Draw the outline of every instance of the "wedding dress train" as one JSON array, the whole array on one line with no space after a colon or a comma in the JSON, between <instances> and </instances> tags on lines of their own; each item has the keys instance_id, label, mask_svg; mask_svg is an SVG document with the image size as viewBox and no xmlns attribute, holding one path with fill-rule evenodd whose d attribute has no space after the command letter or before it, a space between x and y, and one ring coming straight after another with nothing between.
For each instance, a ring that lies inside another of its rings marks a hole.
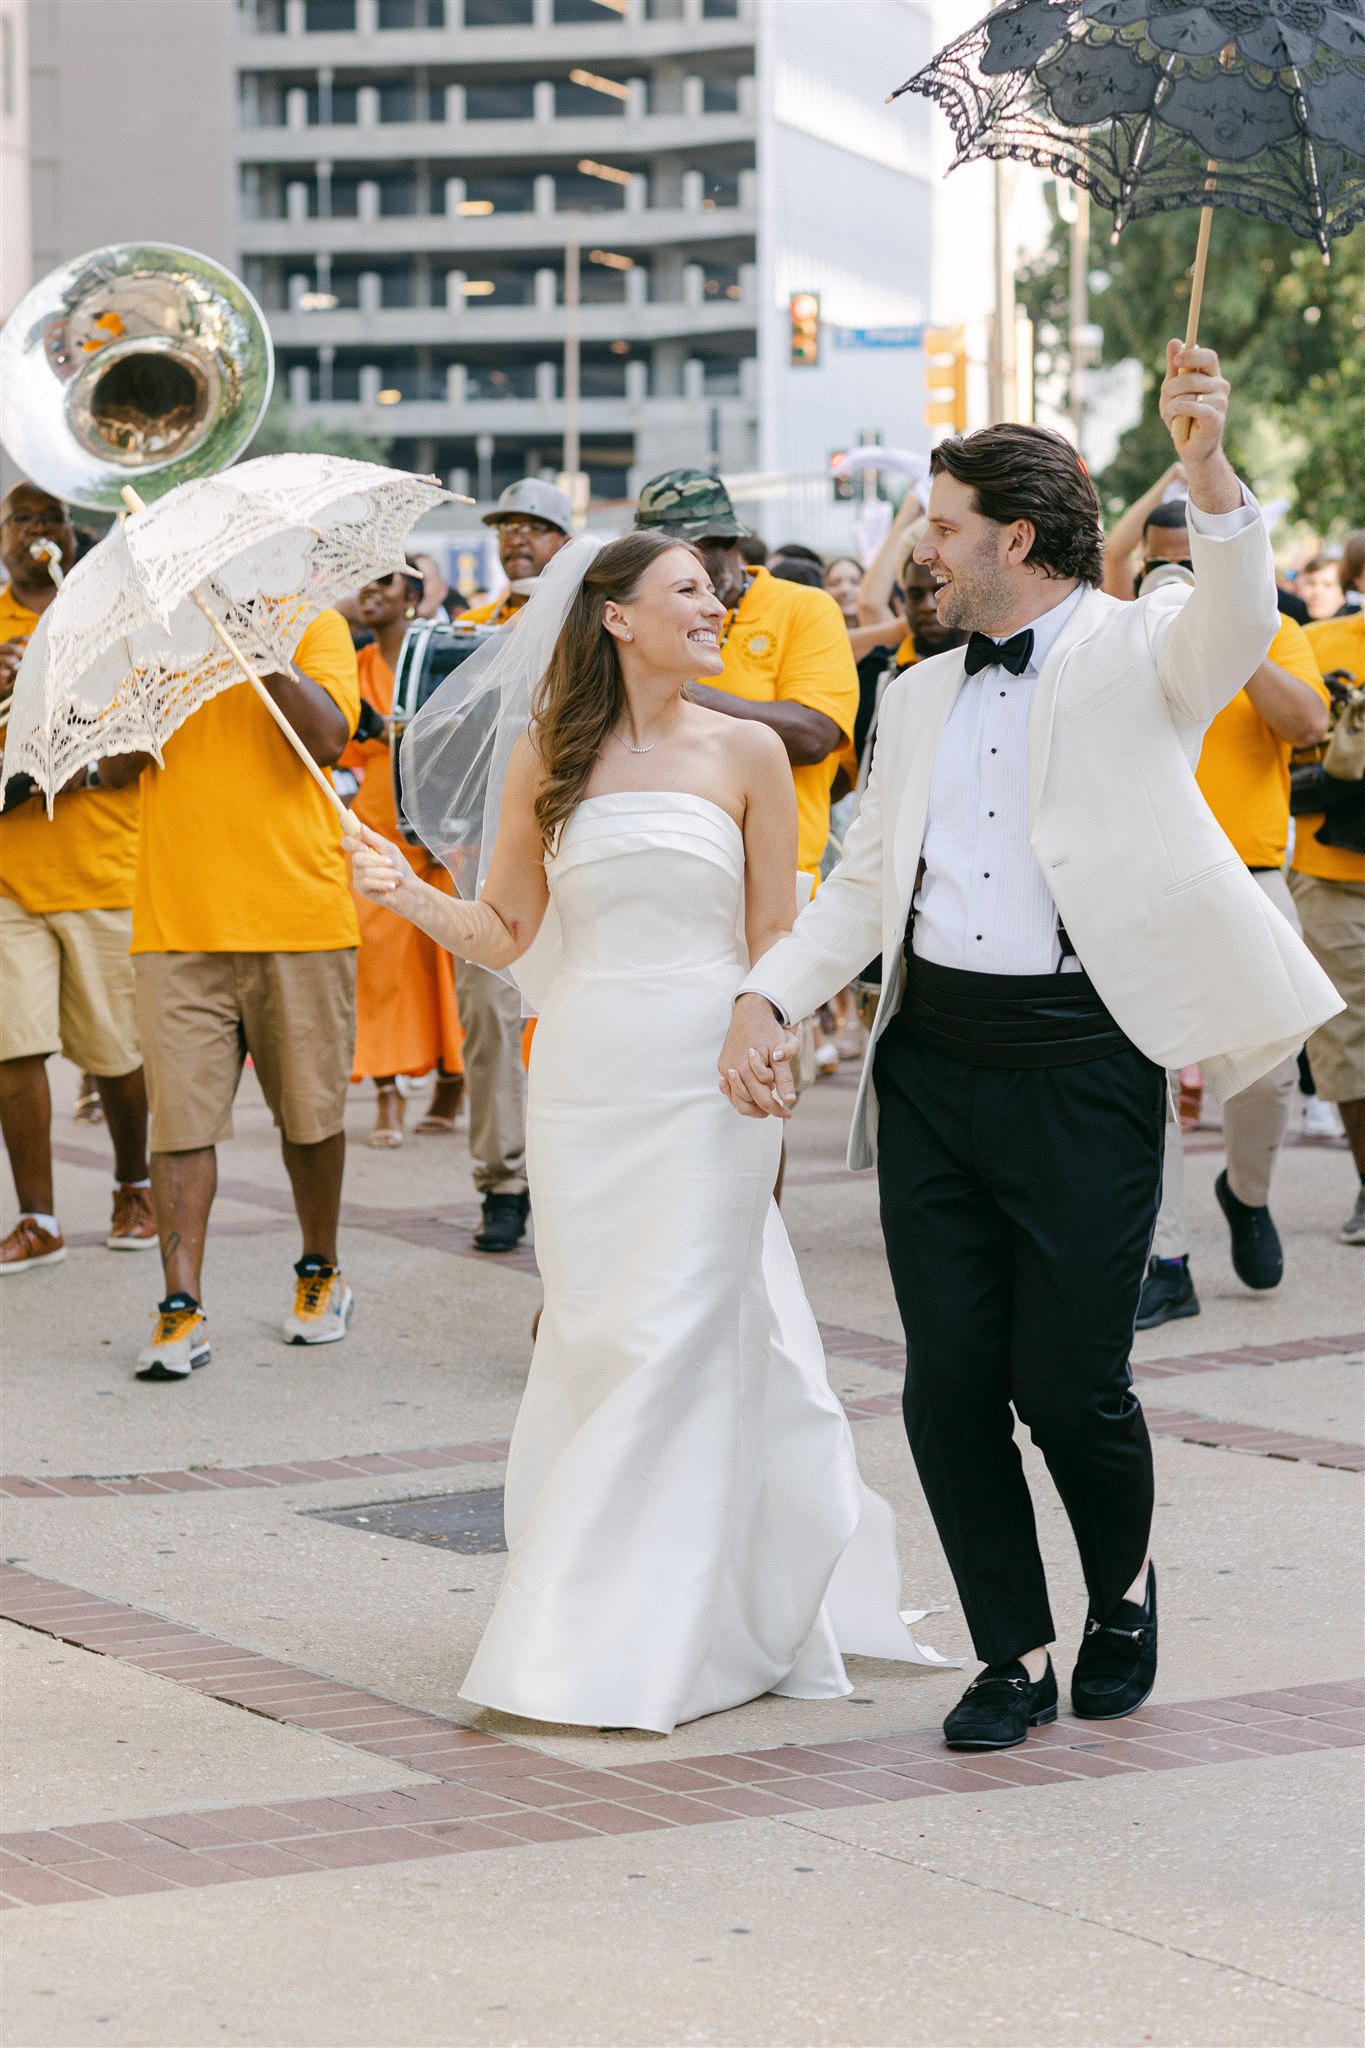
<instances>
[{"instance_id":1,"label":"wedding dress train","mask_svg":"<svg viewBox=\"0 0 1365 2048\"><path fill-rule=\"evenodd\" d=\"M815 1700L849 1693L841 1652L940 1665L946 1660L916 1644L902 1620L893 1513L860 1479L849 1425L827 1382L822 1347L773 1194L782 1125L739 1117L719 1092L715 1064L745 960L739 933L744 871L743 834L710 800L678 793L627 793L585 799L573 813L547 866L553 905L538 955L552 954L530 1069L528 1162L545 1307L508 1463L505 1514L509 1555L498 1601L461 1691L469 1701L540 1721L660 1730L771 1692Z\"/></svg>"}]
</instances>

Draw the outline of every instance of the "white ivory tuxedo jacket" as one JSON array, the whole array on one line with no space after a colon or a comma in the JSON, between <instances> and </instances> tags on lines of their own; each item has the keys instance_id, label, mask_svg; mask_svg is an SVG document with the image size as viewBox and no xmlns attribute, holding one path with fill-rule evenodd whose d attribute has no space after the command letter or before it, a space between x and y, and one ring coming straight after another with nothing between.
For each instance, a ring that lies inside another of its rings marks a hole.
<instances>
[{"instance_id":1,"label":"white ivory tuxedo jacket","mask_svg":"<svg viewBox=\"0 0 1365 2048\"><path fill-rule=\"evenodd\" d=\"M1301 1045L1312 1030L1344 1005L1291 926L1264 896L1206 805L1193 776L1205 730L1261 663L1278 626L1272 556L1260 518L1227 539L1189 534L1196 586L1163 588L1133 603L1087 589L1046 659L1035 687L1028 732L1029 840L1078 957L1119 1026L1155 1063L1174 1068L1198 1061L1220 1100L1241 1090ZM881 704L873 769L840 863L786 937L762 957L741 986L769 998L792 1019L807 1016L846 985L880 950L884 984L858 1091L848 1155L851 1168L869 1167L876 1158L877 1103L870 1079L876 1043L900 1005L905 979L903 944L918 870L937 746L965 673L962 648L910 667L888 687Z\"/></svg>"}]
</instances>

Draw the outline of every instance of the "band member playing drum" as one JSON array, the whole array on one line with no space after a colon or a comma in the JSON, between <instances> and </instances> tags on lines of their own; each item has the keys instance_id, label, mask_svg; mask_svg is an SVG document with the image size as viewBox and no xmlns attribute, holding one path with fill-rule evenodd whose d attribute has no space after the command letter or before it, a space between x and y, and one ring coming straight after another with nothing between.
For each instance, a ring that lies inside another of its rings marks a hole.
<instances>
[{"instance_id":1,"label":"band member playing drum","mask_svg":"<svg viewBox=\"0 0 1365 2048\"><path fill-rule=\"evenodd\" d=\"M469 962L459 961L456 968L467 1080L474 1179L483 1203L483 1221L472 1242L481 1251L500 1252L513 1250L523 1238L529 1207L525 1166L526 1087L521 1057L522 1022L519 993L506 981ZM528 597L531 583L573 535L573 507L566 493L542 479L526 478L509 485L483 521L497 533L500 560L509 586L499 599L461 614L464 622L500 626L513 623Z\"/></svg>"},{"instance_id":2,"label":"band member playing drum","mask_svg":"<svg viewBox=\"0 0 1365 2048\"><path fill-rule=\"evenodd\" d=\"M464 1087L453 957L416 928L357 896L356 909L360 930L357 981L357 1037L353 1079L374 1078L377 1092L376 1121L370 1144L393 1147L402 1144L404 1105L396 1077L438 1073L428 1111L415 1128L420 1135L453 1132ZM363 586L354 602L357 618L375 637L357 653L361 699L375 716L370 734L352 741L340 763L363 778L352 809L362 821L400 848L420 878L450 893L454 889L444 865L402 835L395 806L388 729L393 703L394 675L404 634L422 593L421 575L399 572Z\"/></svg>"}]
</instances>

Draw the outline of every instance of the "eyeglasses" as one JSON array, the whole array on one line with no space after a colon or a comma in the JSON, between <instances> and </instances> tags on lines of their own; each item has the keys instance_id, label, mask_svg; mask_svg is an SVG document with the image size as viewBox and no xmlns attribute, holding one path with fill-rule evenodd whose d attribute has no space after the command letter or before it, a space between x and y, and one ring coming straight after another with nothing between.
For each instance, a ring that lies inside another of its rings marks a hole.
<instances>
[{"instance_id":1,"label":"eyeglasses","mask_svg":"<svg viewBox=\"0 0 1365 2048\"><path fill-rule=\"evenodd\" d=\"M497 530L500 537L507 535L531 539L554 533L558 531L551 523L534 518L524 517L509 517L497 521Z\"/></svg>"},{"instance_id":2,"label":"eyeglasses","mask_svg":"<svg viewBox=\"0 0 1365 2048\"><path fill-rule=\"evenodd\" d=\"M25 512L9 510L0 521L0 525L13 526L21 530L62 531L69 523L65 513L61 509Z\"/></svg>"}]
</instances>

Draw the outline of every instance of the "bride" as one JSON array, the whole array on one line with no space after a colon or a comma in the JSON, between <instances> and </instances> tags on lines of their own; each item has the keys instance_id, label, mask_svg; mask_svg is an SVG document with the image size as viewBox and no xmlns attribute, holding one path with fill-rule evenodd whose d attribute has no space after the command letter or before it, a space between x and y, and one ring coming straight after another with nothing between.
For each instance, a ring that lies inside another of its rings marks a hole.
<instances>
[{"instance_id":1,"label":"bride","mask_svg":"<svg viewBox=\"0 0 1365 2048\"><path fill-rule=\"evenodd\" d=\"M690 546L647 531L603 545L585 536L560 552L472 690L460 668L413 723L403 755L409 814L457 874L482 830L484 879L476 901L455 901L429 886L375 833L349 840L356 886L468 961L515 974L539 1016L530 1073L528 1163L545 1305L509 1458L504 1504L509 1556L496 1606L461 1691L463 1699L537 1721L660 1731L771 1692L813 1700L850 1692L840 1652L925 1663L946 1661L915 1643L901 1617L893 1514L860 1480L849 1425L827 1383L822 1348L773 1196L782 1124L737 1118L717 1088L714 1062L744 970L792 926L796 904L796 808L786 753L770 729L690 703L687 683L720 674L723 609ZM472 827L467 770L472 748L484 823Z\"/></svg>"}]
</instances>

